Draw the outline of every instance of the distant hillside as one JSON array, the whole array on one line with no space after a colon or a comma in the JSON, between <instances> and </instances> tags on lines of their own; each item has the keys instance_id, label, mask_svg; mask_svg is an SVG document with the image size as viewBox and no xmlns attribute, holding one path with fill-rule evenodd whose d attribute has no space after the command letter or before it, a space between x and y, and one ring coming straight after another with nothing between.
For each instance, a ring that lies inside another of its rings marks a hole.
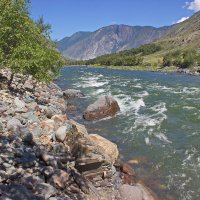
<instances>
[{"instance_id":1,"label":"distant hillside","mask_svg":"<svg viewBox=\"0 0 200 200\"><path fill-rule=\"evenodd\" d=\"M200 12L198 12L185 21L174 26L171 29L167 34L158 41L161 45L161 43L167 45L166 47L165 45L165 49L173 47L174 48L199 48L200 46Z\"/></svg>"},{"instance_id":2,"label":"distant hillside","mask_svg":"<svg viewBox=\"0 0 200 200\"><path fill-rule=\"evenodd\" d=\"M156 63L159 59L162 59L163 55L164 55L169 52L172 52L176 50L198 50L200 47L200 12L198 12L185 21L181 23L175 25L171 28L167 34L155 42L155 44L162 46L162 50L146 57L144 59L148 62L152 62Z\"/></svg>"},{"instance_id":3,"label":"distant hillside","mask_svg":"<svg viewBox=\"0 0 200 200\"><path fill-rule=\"evenodd\" d=\"M114 25L104 27L94 32L80 32L76 33L70 37L67 37L58 42L59 49L65 57L77 60L86 60L94 58L103 55L117 52L141 46L141 45L149 43L158 39L165 35L171 27L166 27L158 28L147 26L144 27L140 26L115 25Z\"/></svg>"}]
</instances>

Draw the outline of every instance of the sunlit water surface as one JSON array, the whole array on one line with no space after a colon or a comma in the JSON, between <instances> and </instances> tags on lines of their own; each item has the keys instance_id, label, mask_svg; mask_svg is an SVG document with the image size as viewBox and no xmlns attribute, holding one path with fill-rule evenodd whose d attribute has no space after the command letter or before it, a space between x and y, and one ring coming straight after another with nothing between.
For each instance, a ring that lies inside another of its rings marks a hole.
<instances>
[{"instance_id":1,"label":"sunlit water surface","mask_svg":"<svg viewBox=\"0 0 200 200\"><path fill-rule=\"evenodd\" d=\"M158 194L161 199L174 200L196 200L200 199L200 77L189 76L174 74L147 72L128 71L104 69L99 69L83 67L67 67L62 70L62 75L57 82L62 89L72 88L79 89L85 94L85 98L79 99L74 102L77 107L77 111L71 114L71 117L86 125L90 133L97 133L109 139L118 145L123 161L129 161L135 169L139 179L143 181ZM82 114L85 108L103 95L111 95L118 101L121 111L116 117L95 122L85 122L82 118Z\"/></svg>"}]
</instances>

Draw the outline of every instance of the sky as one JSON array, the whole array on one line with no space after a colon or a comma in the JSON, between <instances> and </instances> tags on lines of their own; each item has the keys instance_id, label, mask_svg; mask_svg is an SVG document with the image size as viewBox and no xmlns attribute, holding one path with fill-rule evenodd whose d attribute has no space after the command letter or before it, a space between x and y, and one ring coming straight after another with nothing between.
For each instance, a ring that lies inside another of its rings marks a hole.
<instances>
[{"instance_id":1,"label":"sky","mask_svg":"<svg viewBox=\"0 0 200 200\"><path fill-rule=\"evenodd\" d=\"M32 0L30 7L31 17L35 20L42 16L46 22L52 25L52 39L56 39L59 40L76 32L81 31L94 31L99 28L113 24L124 24L133 26L137 25L144 26L153 26L158 27L162 26L169 25L183 21L188 18L196 12L200 10L200 0Z\"/></svg>"}]
</instances>

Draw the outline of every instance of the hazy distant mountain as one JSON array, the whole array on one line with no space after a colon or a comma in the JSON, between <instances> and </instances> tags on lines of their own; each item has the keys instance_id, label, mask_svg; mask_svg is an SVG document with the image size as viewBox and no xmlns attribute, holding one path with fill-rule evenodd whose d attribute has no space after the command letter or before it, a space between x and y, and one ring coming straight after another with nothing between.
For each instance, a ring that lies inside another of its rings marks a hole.
<instances>
[{"instance_id":1,"label":"hazy distant mountain","mask_svg":"<svg viewBox=\"0 0 200 200\"><path fill-rule=\"evenodd\" d=\"M101 28L94 32L78 32L74 34L70 37L66 37L58 42L59 49L65 57L78 60L85 60L90 59L106 54L114 53L120 51L138 47L144 44L149 43L158 39L165 35L171 27L165 27L157 28L149 26L138 26L116 25L112 25L105 27Z\"/></svg>"}]
</instances>

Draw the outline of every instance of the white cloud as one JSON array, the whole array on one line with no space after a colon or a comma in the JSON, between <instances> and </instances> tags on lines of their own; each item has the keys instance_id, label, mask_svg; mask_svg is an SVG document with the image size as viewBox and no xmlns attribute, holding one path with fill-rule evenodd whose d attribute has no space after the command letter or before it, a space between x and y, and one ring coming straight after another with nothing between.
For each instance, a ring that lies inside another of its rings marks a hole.
<instances>
[{"instance_id":1,"label":"white cloud","mask_svg":"<svg viewBox=\"0 0 200 200\"><path fill-rule=\"evenodd\" d=\"M176 22L176 23L180 23L190 18L188 17L182 17L181 19Z\"/></svg>"},{"instance_id":2,"label":"white cloud","mask_svg":"<svg viewBox=\"0 0 200 200\"><path fill-rule=\"evenodd\" d=\"M195 0L191 2L186 2L185 5L186 8L195 12L200 11L200 0Z\"/></svg>"}]
</instances>

